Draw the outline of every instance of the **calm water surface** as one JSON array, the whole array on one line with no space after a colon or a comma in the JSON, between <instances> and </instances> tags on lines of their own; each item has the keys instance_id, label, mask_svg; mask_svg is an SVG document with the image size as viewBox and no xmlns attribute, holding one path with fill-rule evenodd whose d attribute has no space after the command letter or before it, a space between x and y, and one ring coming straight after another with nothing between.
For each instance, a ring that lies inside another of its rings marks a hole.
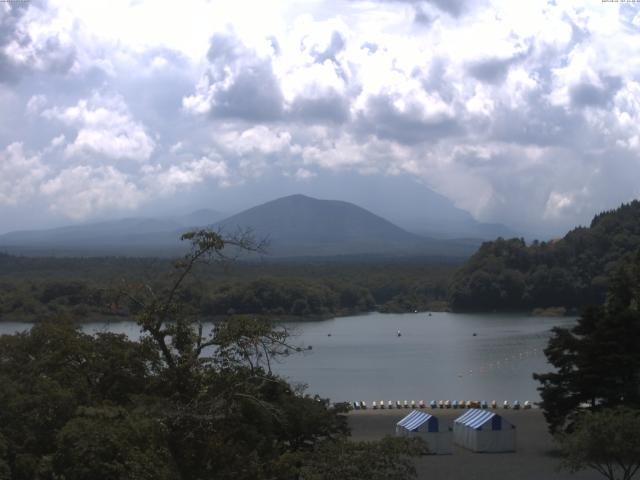
<instances>
[{"instance_id":1,"label":"calm water surface","mask_svg":"<svg viewBox=\"0 0 640 480\"><path fill-rule=\"evenodd\" d=\"M308 393L316 393L334 400L406 400L457 399L538 400L537 383L531 378L532 372L544 372L550 369L542 352L550 335L550 329L555 325L570 326L576 319L536 317L510 314L461 314L441 313L389 314L371 313L316 322L285 322L293 335L292 343L313 349L290 355L275 365L275 369L292 382L308 384ZM139 337L139 327L133 322L92 323L82 326L89 333L106 330L126 334L132 338ZM27 324L12 322L0 324L0 333L11 333L28 328Z\"/></svg>"}]
</instances>

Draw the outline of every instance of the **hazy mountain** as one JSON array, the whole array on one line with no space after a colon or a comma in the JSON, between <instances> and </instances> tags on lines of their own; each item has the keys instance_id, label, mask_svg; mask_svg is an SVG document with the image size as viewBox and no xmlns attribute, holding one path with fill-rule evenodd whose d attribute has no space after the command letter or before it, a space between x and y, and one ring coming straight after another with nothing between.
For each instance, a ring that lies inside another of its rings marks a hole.
<instances>
[{"instance_id":1,"label":"hazy mountain","mask_svg":"<svg viewBox=\"0 0 640 480\"><path fill-rule=\"evenodd\" d=\"M519 233L499 223L485 223L477 221L469 212L455 206L451 200L431 189L419 181L406 175L390 176L373 176L362 177L357 175L341 172L326 178L316 178L313 184L305 186L309 196L320 198L338 198L360 206L392 222L396 225L412 233L437 238L473 238L492 240L500 236L507 237L520 237ZM285 184L282 191L285 195L289 189L300 188L298 184L291 185ZM272 192L266 199L275 197Z\"/></svg>"},{"instance_id":2,"label":"hazy mountain","mask_svg":"<svg viewBox=\"0 0 640 480\"><path fill-rule=\"evenodd\" d=\"M230 234L239 229L251 228L257 238L269 238L268 254L277 257L379 254L399 256L404 255L423 255L456 257L469 256L479 245L479 241L431 239L410 233L385 219L351 203L332 200L320 200L301 195L290 195L246 210L216 223L219 213L209 210L201 210L182 217L160 219L148 218L130 218L105 222L84 224L46 230L13 232L0 236L0 249L12 253L43 255L175 255L186 248L178 240L180 234L189 228L208 226L221 229Z\"/></svg>"},{"instance_id":3,"label":"hazy mountain","mask_svg":"<svg viewBox=\"0 0 640 480\"><path fill-rule=\"evenodd\" d=\"M184 216L174 217L170 218L182 227L198 227L212 225L226 216L220 212L209 209L200 209Z\"/></svg>"},{"instance_id":4,"label":"hazy mountain","mask_svg":"<svg viewBox=\"0 0 640 480\"><path fill-rule=\"evenodd\" d=\"M351 203L333 200L321 200L297 194L285 197L251 208L219 222L216 226L231 234L238 229L251 228L257 238L268 238L270 244L269 253L279 256L322 255L338 255L372 253L379 253L399 255L414 254L459 256L469 255L478 246L478 242L445 241L426 238L406 231L385 219Z\"/></svg>"},{"instance_id":5,"label":"hazy mountain","mask_svg":"<svg viewBox=\"0 0 640 480\"><path fill-rule=\"evenodd\" d=\"M43 230L18 231L0 235L0 248L11 253L43 255L43 254L66 255L162 255L175 254L181 247L178 239L181 233L193 227L212 225L223 216L218 212L204 209L196 211L183 216L160 218L129 218L93 223L88 223Z\"/></svg>"}]
</instances>

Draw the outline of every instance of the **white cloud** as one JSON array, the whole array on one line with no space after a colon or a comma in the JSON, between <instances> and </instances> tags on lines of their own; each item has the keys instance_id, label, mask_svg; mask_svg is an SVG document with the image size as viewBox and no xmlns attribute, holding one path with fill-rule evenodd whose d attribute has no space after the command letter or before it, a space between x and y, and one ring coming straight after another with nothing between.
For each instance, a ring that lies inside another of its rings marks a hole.
<instances>
[{"instance_id":1,"label":"white cloud","mask_svg":"<svg viewBox=\"0 0 640 480\"><path fill-rule=\"evenodd\" d=\"M29 114L39 114L47 103L47 99L45 95L40 94L36 95L33 95L29 100L26 105L26 109Z\"/></svg>"},{"instance_id":2,"label":"white cloud","mask_svg":"<svg viewBox=\"0 0 640 480\"><path fill-rule=\"evenodd\" d=\"M86 218L97 212L105 210L128 210L136 208L144 200L144 195L126 175L112 167L77 166L62 170L54 177L43 183L40 188L41 192L49 201L51 210L77 220Z\"/></svg>"},{"instance_id":3,"label":"white cloud","mask_svg":"<svg viewBox=\"0 0 640 480\"><path fill-rule=\"evenodd\" d=\"M257 153L268 155L285 151L295 147L292 143L292 136L288 131L276 128L271 128L263 125L259 125L240 132L233 130L216 135L217 141L227 149L232 152L238 155L245 155L251 153Z\"/></svg>"},{"instance_id":4,"label":"white cloud","mask_svg":"<svg viewBox=\"0 0 640 480\"><path fill-rule=\"evenodd\" d=\"M337 172L388 175L411 174L484 220L540 224L552 222L576 223L581 217L637 195L637 187L623 181L640 166L640 41L637 34L638 14L618 4L572 0L550 3L489 0L478 3L411 2L243 2L224 3L196 0L176 10L174 2L117 0L98 7L79 0L51 0L32 5L16 22L0 20L0 65L11 67L0 73L0 98L4 112L0 140L5 145L24 139L26 152L40 150L39 154L5 163L6 178L28 178L22 163L32 161L39 176L14 192L12 181L2 179L4 198L32 198L34 191L53 192L56 178L70 182L85 175L88 184L119 183L132 209L149 200L195 189L201 183L216 189L269 175L287 175L316 183ZM87 212L117 207L94 199ZM52 193L59 211L73 211ZM20 124L35 129L24 136ZM39 191L38 182L50 185Z\"/></svg>"},{"instance_id":5,"label":"white cloud","mask_svg":"<svg viewBox=\"0 0 640 480\"><path fill-rule=\"evenodd\" d=\"M309 180L317 176L317 174L307 169L301 168L299 168L295 173L294 175L297 180L301 180L304 181Z\"/></svg>"},{"instance_id":6,"label":"white cloud","mask_svg":"<svg viewBox=\"0 0 640 480\"><path fill-rule=\"evenodd\" d=\"M4 150L0 151L0 206L15 206L21 202L29 199L35 192L39 183L48 173L48 168L43 164L39 155L34 155L30 156L25 153L22 143L15 142L7 146Z\"/></svg>"},{"instance_id":7,"label":"white cloud","mask_svg":"<svg viewBox=\"0 0 640 480\"><path fill-rule=\"evenodd\" d=\"M148 191L158 194L164 195L173 193L180 189L187 189L194 185L201 183L209 179L216 180L220 186L228 186L230 175L229 170L225 162L220 159L213 159L206 157L201 158L188 161L180 164L172 165L168 168L164 169L160 166L150 167L143 169L145 175L144 180L147 186Z\"/></svg>"},{"instance_id":8,"label":"white cloud","mask_svg":"<svg viewBox=\"0 0 640 480\"><path fill-rule=\"evenodd\" d=\"M107 98L95 94L91 99L81 99L75 106L64 108L54 107L41 113L45 118L56 119L67 125L77 127L77 135L73 142L67 146L65 152L68 157L80 156L87 157L97 154L116 160L127 159L142 162L149 159L155 147L155 142L148 134L143 124L135 121L122 97L116 96Z\"/></svg>"}]
</instances>

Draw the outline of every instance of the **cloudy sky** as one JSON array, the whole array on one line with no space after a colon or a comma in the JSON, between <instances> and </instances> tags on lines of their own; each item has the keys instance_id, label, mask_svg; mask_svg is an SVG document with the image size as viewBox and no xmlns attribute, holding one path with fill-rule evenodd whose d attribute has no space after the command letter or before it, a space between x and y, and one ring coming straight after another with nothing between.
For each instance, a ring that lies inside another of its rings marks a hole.
<instances>
[{"instance_id":1,"label":"cloudy sky","mask_svg":"<svg viewBox=\"0 0 640 480\"><path fill-rule=\"evenodd\" d=\"M499 0L358 1L208 1L112 0L92 3L85 0L35 0L0 3L0 231L113 217L182 212L205 207L230 212L289 193L298 192L349 200L371 196L392 201L406 189L432 189L479 219L531 230L558 231L589 220L594 213L640 196L640 5L586 0L527 1Z\"/></svg>"}]
</instances>

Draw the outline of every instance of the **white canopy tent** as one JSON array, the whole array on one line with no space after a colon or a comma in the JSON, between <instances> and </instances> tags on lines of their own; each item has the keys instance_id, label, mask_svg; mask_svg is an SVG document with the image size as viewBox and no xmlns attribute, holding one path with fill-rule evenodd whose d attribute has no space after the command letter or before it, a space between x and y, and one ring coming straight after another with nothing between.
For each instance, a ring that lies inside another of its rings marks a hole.
<instances>
[{"instance_id":1,"label":"white canopy tent","mask_svg":"<svg viewBox=\"0 0 640 480\"><path fill-rule=\"evenodd\" d=\"M516 427L494 412L478 409L471 409L461 416L454 420L453 430L454 442L459 445L475 452L514 452L516 449Z\"/></svg>"},{"instance_id":2,"label":"white canopy tent","mask_svg":"<svg viewBox=\"0 0 640 480\"><path fill-rule=\"evenodd\" d=\"M396 436L406 436L410 437L415 436L422 438L427 444L430 453L435 454L452 454L452 433L450 428L440 428L440 423L437 417L422 411L414 410L396 424Z\"/></svg>"}]
</instances>

